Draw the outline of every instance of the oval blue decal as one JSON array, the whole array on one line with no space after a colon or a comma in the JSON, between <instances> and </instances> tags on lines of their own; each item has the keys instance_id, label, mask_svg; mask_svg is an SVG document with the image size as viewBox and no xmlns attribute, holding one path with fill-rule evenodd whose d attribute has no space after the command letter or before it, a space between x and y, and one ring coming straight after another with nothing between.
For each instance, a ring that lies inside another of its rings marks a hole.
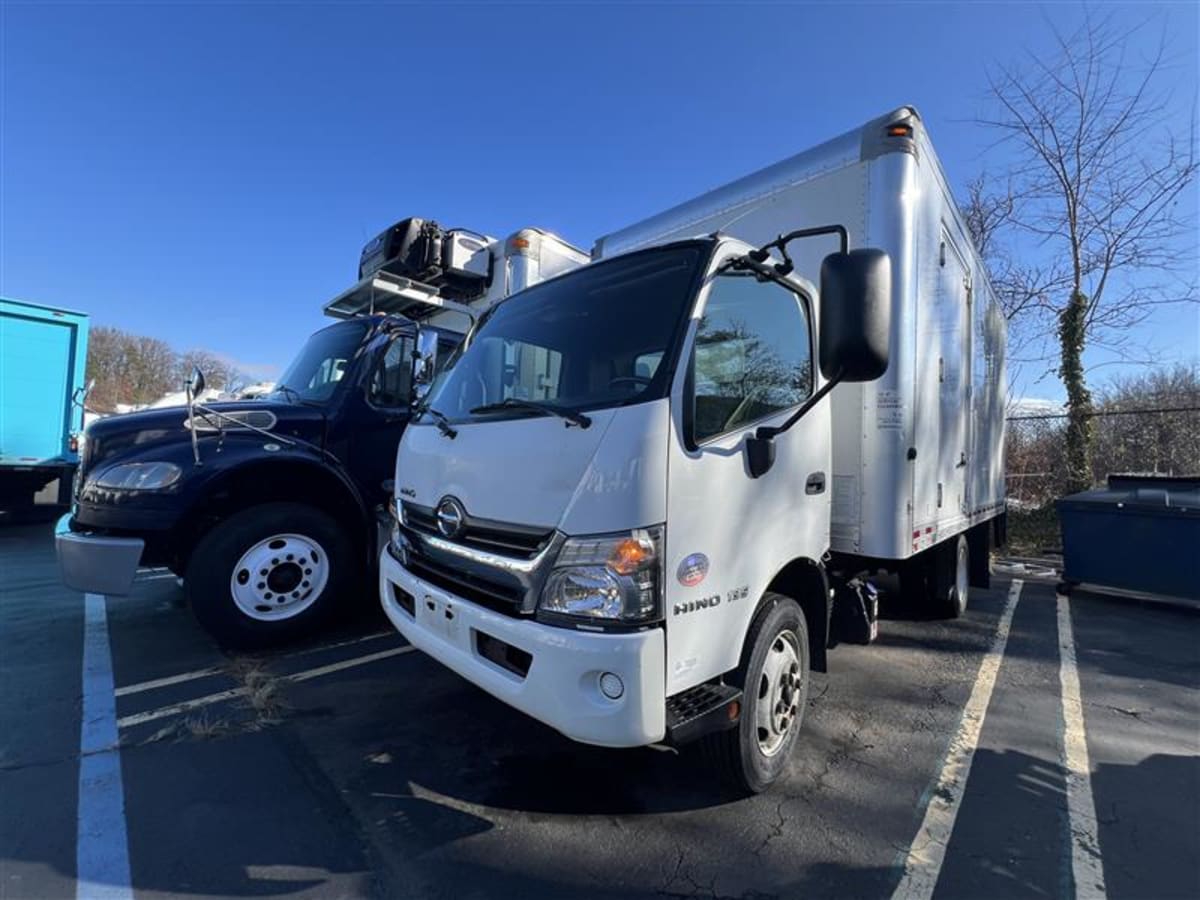
<instances>
[{"instance_id":1,"label":"oval blue decal","mask_svg":"<svg viewBox=\"0 0 1200 900\"><path fill-rule=\"evenodd\" d=\"M682 585L690 587L700 584L706 576L709 568L709 561L706 555L702 553L693 553L686 557L680 564L677 571L677 579Z\"/></svg>"}]
</instances>

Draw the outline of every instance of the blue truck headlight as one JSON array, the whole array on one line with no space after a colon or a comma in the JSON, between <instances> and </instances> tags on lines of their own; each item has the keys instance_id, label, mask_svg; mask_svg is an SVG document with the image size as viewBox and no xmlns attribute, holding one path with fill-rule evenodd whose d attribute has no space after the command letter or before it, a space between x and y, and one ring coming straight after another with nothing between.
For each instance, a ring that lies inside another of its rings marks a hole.
<instances>
[{"instance_id":1,"label":"blue truck headlight","mask_svg":"<svg viewBox=\"0 0 1200 900\"><path fill-rule=\"evenodd\" d=\"M538 608L539 613L588 621L633 624L644 624L661 619L661 578L662 526L618 534L569 538L559 552L555 565L542 591Z\"/></svg>"},{"instance_id":2,"label":"blue truck headlight","mask_svg":"<svg viewBox=\"0 0 1200 900\"><path fill-rule=\"evenodd\" d=\"M162 462L135 462L113 466L93 476L90 480L94 486L118 490L160 490L171 486L181 477L182 471L180 467L172 463Z\"/></svg>"}]
</instances>

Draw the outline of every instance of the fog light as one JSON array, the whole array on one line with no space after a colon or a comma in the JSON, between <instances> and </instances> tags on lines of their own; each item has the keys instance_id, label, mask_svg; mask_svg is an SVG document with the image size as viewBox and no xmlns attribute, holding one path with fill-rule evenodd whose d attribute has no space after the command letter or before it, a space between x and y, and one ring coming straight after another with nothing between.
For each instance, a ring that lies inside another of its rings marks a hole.
<instances>
[{"instance_id":1,"label":"fog light","mask_svg":"<svg viewBox=\"0 0 1200 900\"><path fill-rule=\"evenodd\" d=\"M624 694L624 686L620 677L613 673L609 672L601 673L599 683L601 692L609 699L614 700L618 699Z\"/></svg>"}]
</instances>

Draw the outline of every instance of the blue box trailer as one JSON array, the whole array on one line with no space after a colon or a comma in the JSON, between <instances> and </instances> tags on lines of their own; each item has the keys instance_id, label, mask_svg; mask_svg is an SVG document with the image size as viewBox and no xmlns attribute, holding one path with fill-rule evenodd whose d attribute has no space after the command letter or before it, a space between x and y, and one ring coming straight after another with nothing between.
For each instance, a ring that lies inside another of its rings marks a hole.
<instances>
[{"instance_id":1,"label":"blue box trailer","mask_svg":"<svg viewBox=\"0 0 1200 900\"><path fill-rule=\"evenodd\" d=\"M0 509L14 509L33 504L35 495L53 481L59 478L59 500L66 503L69 498L71 478L78 461L77 448L83 427L82 399L87 352L88 318L85 313L0 297Z\"/></svg>"}]
</instances>

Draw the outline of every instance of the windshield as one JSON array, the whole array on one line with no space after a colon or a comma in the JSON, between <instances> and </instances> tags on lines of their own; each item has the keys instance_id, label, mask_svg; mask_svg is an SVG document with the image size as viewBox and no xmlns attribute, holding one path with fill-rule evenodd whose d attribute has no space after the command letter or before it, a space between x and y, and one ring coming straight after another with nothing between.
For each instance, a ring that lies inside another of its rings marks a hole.
<instances>
[{"instance_id":1,"label":"windshield","mask_svg":"<svg viewBox=\"0 0 1200 900\"><path fill-rule=\"evenodd\" d=\"M656 399L667 394L668 366L664 366L680 336L694 282L706 256L703 245L691 244L642 252L585 267L522 292L496 306L479 327L469 346L450 362L430 392L427 404L452 420L538 415L537 409L503 404L505 400L532 401L575 411Z\"/></svg>"},{"instance_id":2,"label":"windshield","mask_svg":"<svg viewBox=\"0 0 1200 900\"><path fill-rule=\"evenodd\" d=\"M331 398L344 375L368 328L368 322L352 321L331 326L313 334L280 378L273 393L291 400L323 403Z\"/></svg>"}]
</instances>

